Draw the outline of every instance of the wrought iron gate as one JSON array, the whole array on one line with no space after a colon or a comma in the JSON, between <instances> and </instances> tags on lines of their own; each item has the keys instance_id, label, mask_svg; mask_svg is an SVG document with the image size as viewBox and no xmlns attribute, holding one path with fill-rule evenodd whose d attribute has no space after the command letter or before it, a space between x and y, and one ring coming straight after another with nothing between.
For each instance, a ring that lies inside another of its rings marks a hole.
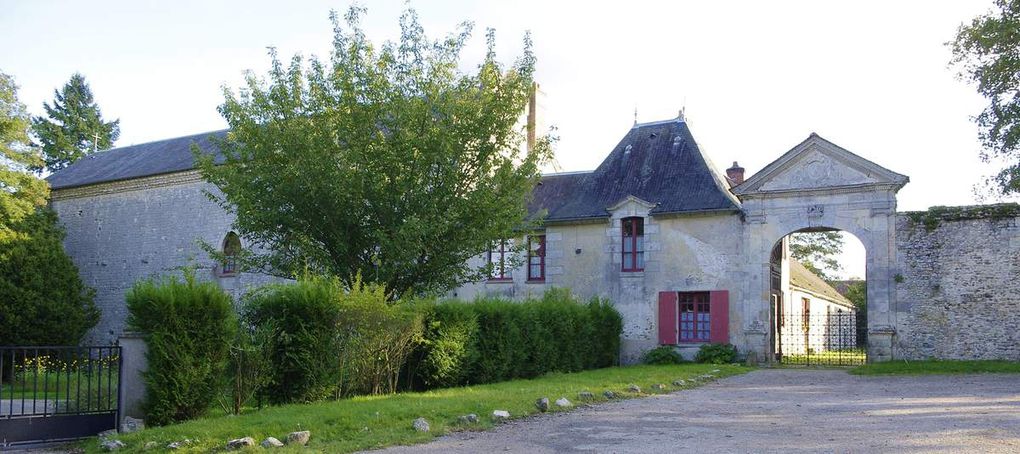
<instances>
[{"instance_id":1,"label":"wrought iron gate","mask_svg":"<svg viewBox=\"0 0 1020 454\"><path fill-rule=\"evenodd\" d=\"M119 390L121 363L120 346L100 346L78 347L60 346L56 347L0 347L0 447L33 442L67 440L91 436L117 426L119 406Z\"/></svg>"},{"instance_id":2,"label":"wrought iron gate","mask_svg":"<svg viewBox=\"0 0 1020 454\"><path fill-rule=\"evenodd\" d=\"M856 312L847 310L839 310L822 314L792 314L788 313L777 315L774 330L776 334L776 355L781 364L820 366L854 366L866 363L866 333L859 324Z\"/></svg>"}]
</instances>

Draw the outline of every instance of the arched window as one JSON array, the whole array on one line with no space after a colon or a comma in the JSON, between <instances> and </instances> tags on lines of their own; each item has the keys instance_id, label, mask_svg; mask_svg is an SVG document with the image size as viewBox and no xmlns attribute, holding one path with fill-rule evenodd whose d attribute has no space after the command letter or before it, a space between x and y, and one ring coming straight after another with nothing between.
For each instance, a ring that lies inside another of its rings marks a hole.
<instances>
[{"instance_id":1,"label":"arched window","mask_svg":"<svg viewBox=\"0 0 1020 454\"><path fill-rule=\"evenodd\" d=\"M241 242L237 234L233 232L229 232L225 237L223 241L222 249L224 257L221 270L221 275L235 275L237 272L237 258L240 254L242 246L241 247Z\"/></svg>"}]
</instances>

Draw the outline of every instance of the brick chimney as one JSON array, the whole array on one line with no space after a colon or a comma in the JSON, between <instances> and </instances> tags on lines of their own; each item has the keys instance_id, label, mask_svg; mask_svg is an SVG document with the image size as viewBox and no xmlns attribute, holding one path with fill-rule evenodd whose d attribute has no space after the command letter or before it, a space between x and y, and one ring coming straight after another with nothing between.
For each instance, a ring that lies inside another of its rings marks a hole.
<instances>
[{"instance_id":1,"label":"brick chimney","mask_svg":"<svg viewBox=\"0 0 1020 454\"><path fill-rule=\"evenodd\" d=\"M734 187L744 182L744 171L746 170L738 165L737 161L734 161L732 167L726 170L727 177L731 182Z\"/></svg>"}]
</instances>

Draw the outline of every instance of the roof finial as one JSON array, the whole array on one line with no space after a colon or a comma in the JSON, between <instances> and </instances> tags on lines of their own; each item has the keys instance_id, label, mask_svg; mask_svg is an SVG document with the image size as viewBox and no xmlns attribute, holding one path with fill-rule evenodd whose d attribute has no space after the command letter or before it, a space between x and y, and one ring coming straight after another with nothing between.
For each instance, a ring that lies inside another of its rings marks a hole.
<instances>
[{"instance_id":1,"label":"roof finial","mask_svg":"<svg viewBox=\"0 0 1020 454\"><path fill-rule=\"evenodd\" d=\"M637 107L635 104L634 113L634 125L636 126L638 123L637 118L638 120L638 112Z\"/></svg>"},{"instance_id":2,"label":"roof finial","mask_svg":"<svg viewBox=\"0 0 1020 454\"><path fill-rule=\"evenodd\" d=\"M678 113L678 120L681 121L685 121L685 106L681 108Z\"/></svg>"}]
</instances>

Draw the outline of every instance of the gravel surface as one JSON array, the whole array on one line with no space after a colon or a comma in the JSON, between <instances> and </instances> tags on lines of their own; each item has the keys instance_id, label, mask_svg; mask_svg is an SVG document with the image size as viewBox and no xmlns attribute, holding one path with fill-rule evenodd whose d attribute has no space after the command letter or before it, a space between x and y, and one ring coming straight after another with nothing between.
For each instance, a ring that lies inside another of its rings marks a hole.
<instances>
[{"instance_id":1,"label":"gravel surface","mask_svg":"<svg viewBox=\"0 0 1020 454\"><path fill-rule=\"evenodd\" d=\"M429 444L388 449L381 452L489 453L498 452L540 453L583 451L604 453L665 452L945 452L1020 453L1020 375L983 375L860 377L838 370L761 369L687 391L588 407L567 413L538 416L514 421L487 432L460 432L439 438Z\"/></svg>"}]
</instances>

